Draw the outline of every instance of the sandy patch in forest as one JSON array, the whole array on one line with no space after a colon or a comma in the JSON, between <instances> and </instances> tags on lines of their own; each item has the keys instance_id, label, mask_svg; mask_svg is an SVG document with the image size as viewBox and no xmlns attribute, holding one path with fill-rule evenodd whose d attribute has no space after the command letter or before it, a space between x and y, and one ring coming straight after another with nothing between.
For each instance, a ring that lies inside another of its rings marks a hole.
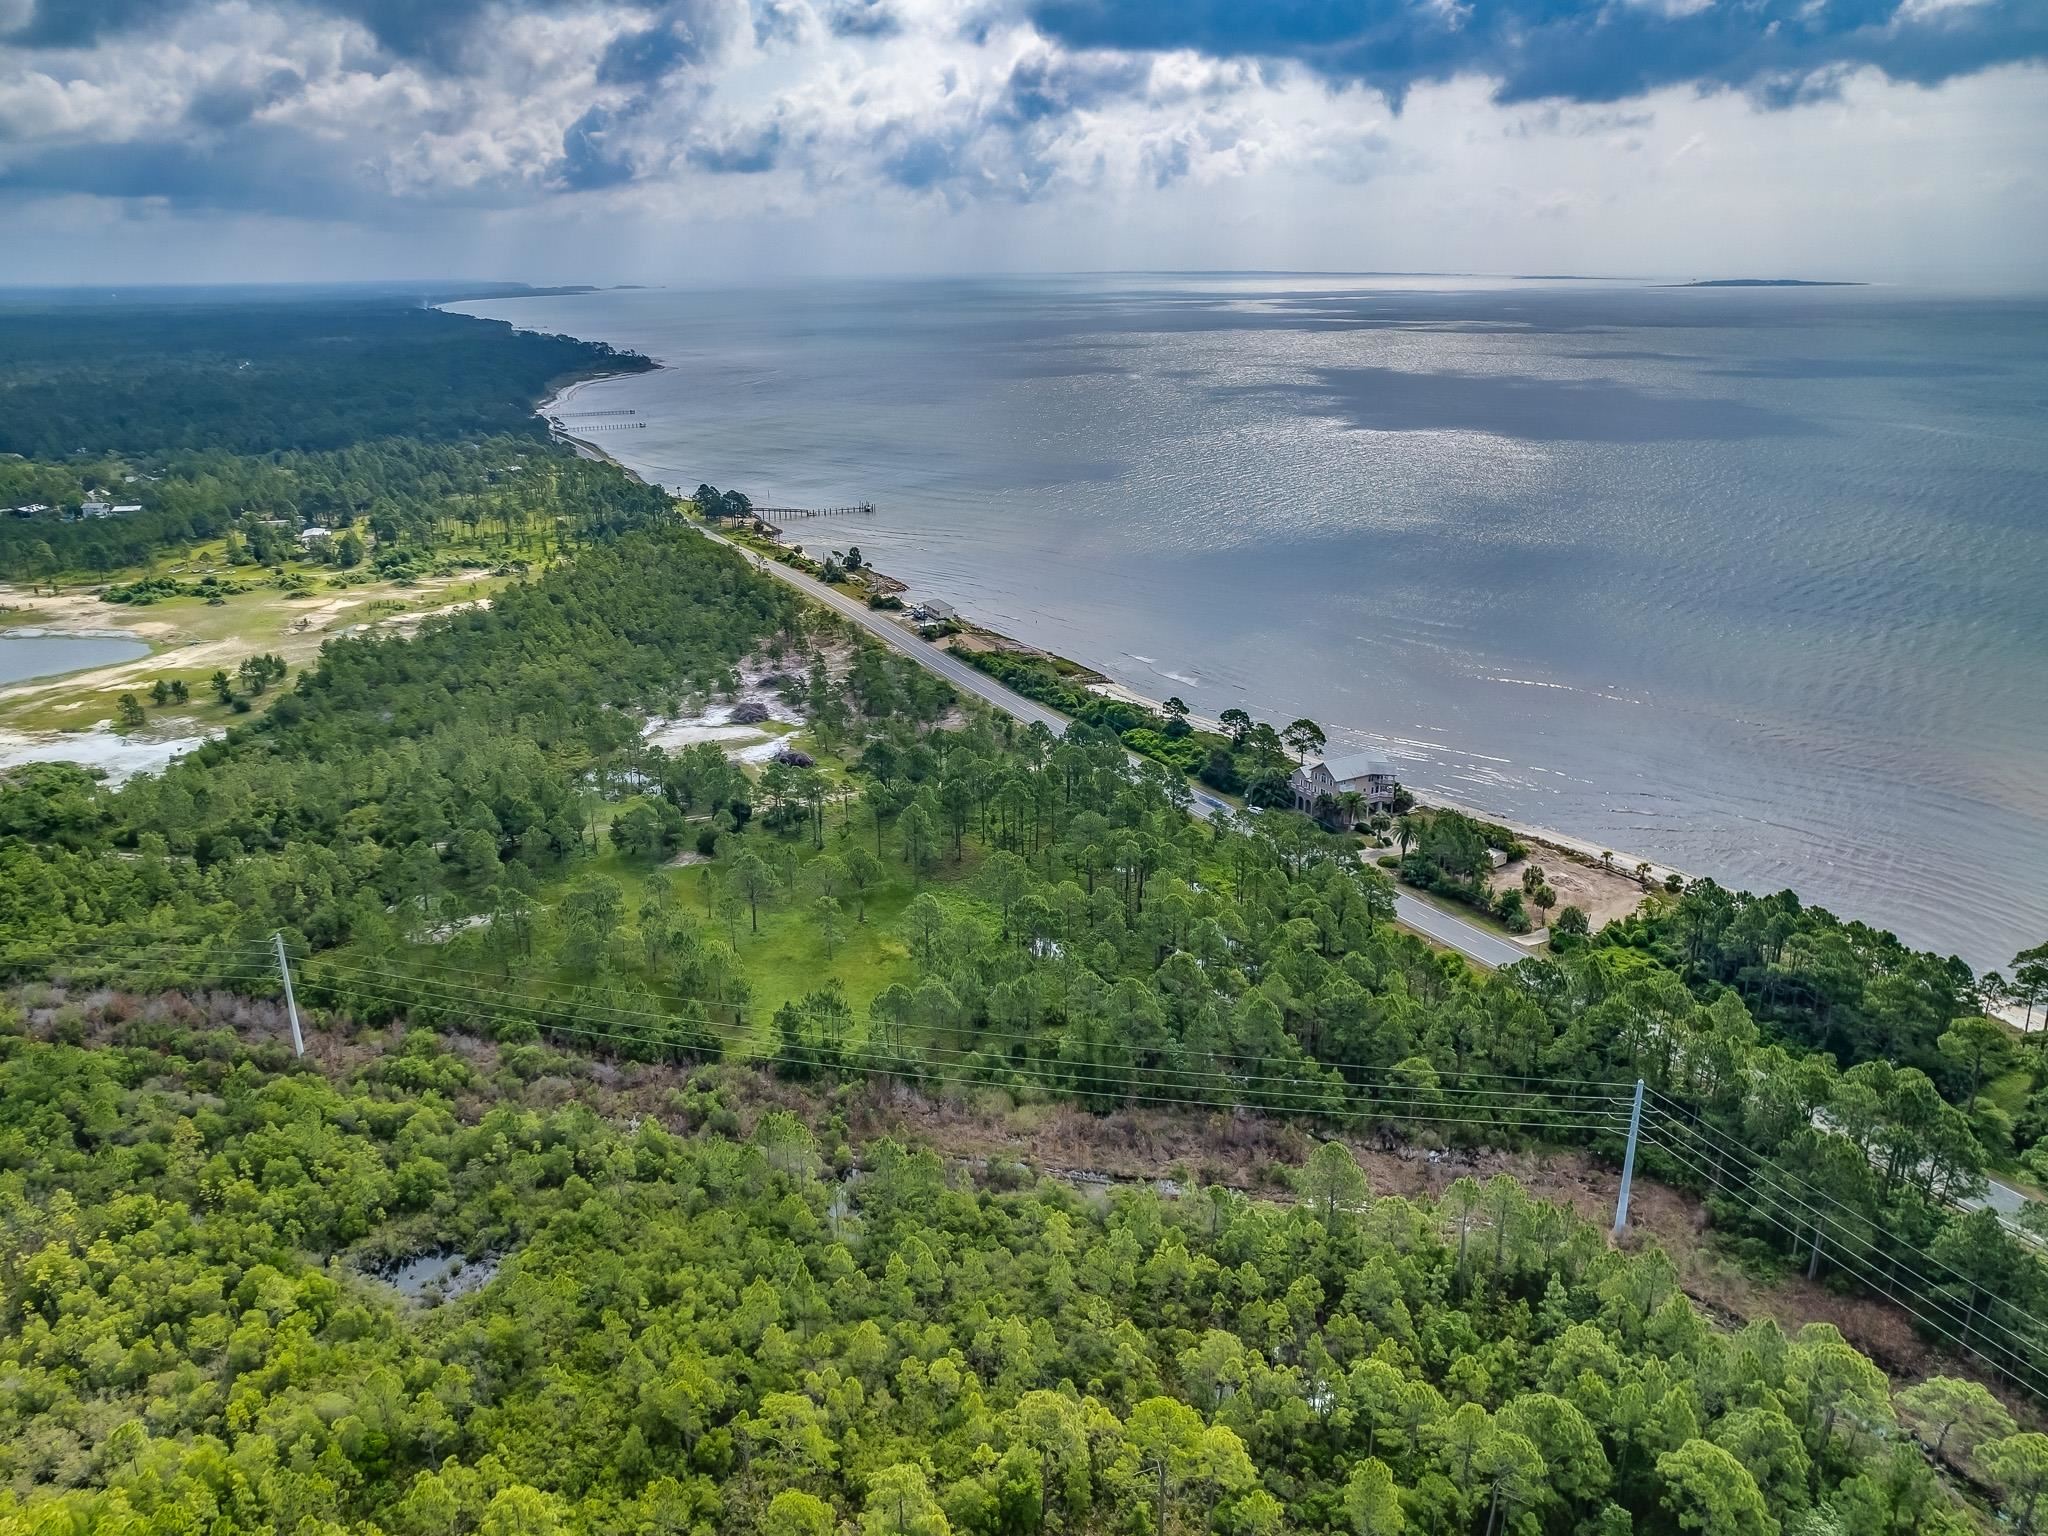
<instances>
[{"instance_id":1,"label":"sandy patch in forest","mask_svg":"<svg viewBox=\"0 0 2048 1536\"><path fill-rule=\"evenodd\" d=\"M226 608L207 609L200 636L152 606L139 609L102 602L98 589L76 589L53 596L33 594L19 587L0 586L0 605L17 610L5 616L9 632L32 630L70 634L106 634L141 639L157 649L138 659L0 686L0 711L19 717L80 707L63 701L94 699L103 715L111 708L106 696L125 691L144 692L157 677L178 673L234 672L249 655L273 651L296 669L312 662L330 634L389 628L407 632L424 618L490 602L488 596L468 598L426 611L393 614L367 623L348 624L352 613L376 601L414 601L478 579L474 573L424 579L405 589L379 582L316 599L290 599L277 592L237 594ZM37 756L66 758L68 750L52 750L41 732L19 730L16 752L33 749ZM102 754L128 762L136 753ZM225 622L236 626L231 634L216 633Z\"/></svg>"},{"instance_id":2,"label":"sandy patch in forest","mask_svg":"<svg viewBox=\"0 0 2048 1536\"><path fill-rule=\"evenodd\" d=\"M376 621L376 627L403 631L412 629L429 619L444 616L472 608L484 609L490 606L491 600L488 596L466 599L426 610L396 614Z\"/></svg>"},{"instance_id":3,"label":"sandy patch in forest","mask_svg":"<svg viewBox=\"0 0 2048 1536\"><path fill-rule=\"evenodd\" d=\"M1578 862L1560 851L1532 846L1530 860L1514 861L1491 874L1490 889L1495 892L1520 888L1523 873L1531 860L1541 867L1559 902L1550 915L1552 921L1565 906L1577 906L1585 911L1595 932L1608 922L1631 916L1647 894L1634 876ZM1539 920L1539 915L1533 907L1528 908L1532 922Z\"/></svg>"},{"instance_id":4,"label":"sandy patch in forest","mask_svg":"<svg viewBox=\"0 0 2048 1536\"><path fill-rule=\"evenodd\" d=\"M213 733L162 736L150 735L122 736L103 724L86 731L59 733L23 733L0 728L0 771L31 762L69 762L103 771L110 782L118 784L139 773L158 772L171 761L203 744ZM173 720L163 722L174 727L195 727L197 721Z\"/></svg>"},{"instance_id":5,"label":"sandy patch in forest","mask_svg":"<svg viewBox=\"0 0 2048 1536\"><path fill-rule=\"evenodd\" d=\"M718 744L730 760L752 764L769 762L784 745L783 733L802 725L804 715L765 683L776 672L765 664L747 663L739 669L743 686L732 698L707 705L691 713L648 721L642 732L647 743L671 752L702 743ZM743 704L755 704L768 711L769 719L759 723L735 722L732 717Z\"/></svg>"},{"instance_id":6,"label":"sandy patch in forest","mask_svg":"<svg viewBox=\"0 0 2048 1536\"><path fill-rule=\"evenodd\" d=\"M53 632L84 635L102 634L161 641L176 632L173 623L161 618L130 617L129 610L100 601L97 589L75 589L55 594L36 594L18 586L0 584L0 608L15 610L4 615L8 628L43 629Z\"/></svg>"}]
</instances>

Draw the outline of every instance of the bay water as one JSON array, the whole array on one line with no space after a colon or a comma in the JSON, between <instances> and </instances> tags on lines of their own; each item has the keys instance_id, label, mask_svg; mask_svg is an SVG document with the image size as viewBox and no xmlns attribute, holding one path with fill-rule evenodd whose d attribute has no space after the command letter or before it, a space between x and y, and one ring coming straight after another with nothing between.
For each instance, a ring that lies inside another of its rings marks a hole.
<instances>
[{"instance_id":1,"label":"bay water","mask_svg":"<svg viewBox=\"0 0 2048 1536\"><path fill-rule=\"evenodd\" d=\"M581 386L568 424L636 470L686 493L705 480L774 506L876 502L877 517L791 524L791 536L819 552L855 544L879 567L981 622L1211 716L1234 705L1278 724L1309 715L1343 748L1384 750L1414 789L1755 890L1783 888L1986 969L2048 936L2048 302L1855 288L1685 288L1642 282L1217 274L815 283L746 289L618 291L456 305L465 311L646 351L663 370Z\"/></svg>"},{"instance_id":2,"label":"bay water","mask_svg":"<svg viewBox=\"0 0 2048 1536\"><path fill-rule=\"evenodd\" d=\"M0 632L0 686L141 659L149 654L149 646L136 639L110 635Z\"/></svg>"}]
</instances>

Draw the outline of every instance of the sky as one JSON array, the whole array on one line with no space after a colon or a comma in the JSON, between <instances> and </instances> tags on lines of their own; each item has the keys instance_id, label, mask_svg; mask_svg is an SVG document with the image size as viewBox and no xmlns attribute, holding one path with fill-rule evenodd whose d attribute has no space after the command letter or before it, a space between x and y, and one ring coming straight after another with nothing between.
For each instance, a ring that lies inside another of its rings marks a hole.
<instances>
[{"instance_id":1,"label":"sky","mask_svg":"<svg viewBox=\"0 0 2048 1536\"><path fill-rule=\"evenodd\" d=\"M2048 0L587 0L0 0L0 284L426 278L685 284L824 274L1203 269L1836 277L1967 289L2048 290Z\"/></svg>"}]
</instances>

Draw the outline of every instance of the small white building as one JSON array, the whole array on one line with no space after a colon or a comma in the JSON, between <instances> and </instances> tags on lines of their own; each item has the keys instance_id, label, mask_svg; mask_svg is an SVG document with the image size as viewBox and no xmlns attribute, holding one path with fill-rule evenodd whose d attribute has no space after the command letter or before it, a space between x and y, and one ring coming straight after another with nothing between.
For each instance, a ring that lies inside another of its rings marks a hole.
<instances>
[{"instance_id":1,"label":"small white building","mask_svg":"<svg viewBox=\"0 0 2048 1536\"><path fill-rule=\"evenodd\" d=\"M955 607L942 601L932 599L919 601L917 612L922 616L940 622L955 622L958 616Z\"/></svg>"},{"instance_id":2,"label":"small white building","mask_svg":"<svg viewBox=\"0 0 2048 1536\"><path fill-rule=\"evenodd\" d=\"M1295 771L1290 780L1297 810L1349 828L1393 801L1400 788L1392 762L1377 754L1352 754L1309 763ZM1342 797L1355 793L1361 797L1356 808L1346 808Z\"/></svg>"},{"instance_id":3,"label":"small white building","mask_svg":"<svg viewBox=\"0 0 2048 1536\"><path fill-rule=\"evenodd\" d=\"M303 530L297 535L300 543L309 545L327 540L331 537L331 530L324 527L310 527Z\"/></svg>"}]
</instances>

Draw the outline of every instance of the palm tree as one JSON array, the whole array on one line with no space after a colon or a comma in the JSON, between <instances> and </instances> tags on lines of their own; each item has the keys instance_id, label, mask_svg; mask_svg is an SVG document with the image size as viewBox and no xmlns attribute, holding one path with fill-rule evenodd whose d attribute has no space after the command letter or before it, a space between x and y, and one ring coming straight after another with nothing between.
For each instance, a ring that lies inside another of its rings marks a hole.
<instances>
[{"instance_id":1,"label":"palm tree","mask_svg":"<svg viewBox=\"0 0 2048 1536\"><path fill-rule=\"evenodd\" d=\"M1419 828L1414 818L1404 814L1395 821L1394 828L1401 854L1404 858L1411 843L1419 835Z\"/></svg>"}]
</instances>

